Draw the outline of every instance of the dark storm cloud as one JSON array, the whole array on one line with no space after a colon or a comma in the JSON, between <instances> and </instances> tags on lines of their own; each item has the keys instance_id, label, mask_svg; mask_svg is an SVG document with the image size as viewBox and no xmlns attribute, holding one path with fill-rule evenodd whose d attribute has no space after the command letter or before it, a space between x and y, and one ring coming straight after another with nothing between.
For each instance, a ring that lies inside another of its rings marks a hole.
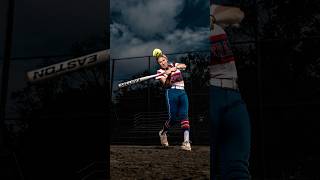
<instances>
[{"instance_id":1,"label":"dark storm cloud","mask_svg":"<svg viewBox=\"0 0 320 180\"><path fill-rule=\"evenodd\" d=\"M44 0L35 0L31 1L23 0L16 0L15 5L15 10L13 40L13 56L31 56L48 55L65 53L69 53L72 45L77 42L84 41L89 38L96 37L102 37L106 31L107 17L107 2L104 0L95 0L91 1L83 0ZM0 27L4 26L3 20Z\"/></svg>"},{"instance_id":2,"label":"dark storm cloud","mask_svg":"<svg viewBox=\"0 0 320 180\"><path fill-rule=\"evenodd\" d=\"M207 39L209 31L209 3L205 0L199 0L195 1L187 0L153 0L143 1L139 0L125 1L117 1L113 0L111 3L111 15L112 21L110 29L111 33L111 42L112 58L150 55L153 48L157 47L162 49L167 53L171 52L184 51L207 48Z\"/></svg>"},{"instance_id":3,"label":"dark storm cloud","mask_svg":"<svg viewBox=\"0 0 320 180\"><path fill-rule=\"evenodd\" d=\"M24 57L45 56L65 54L73 54L72 46L77 43L85 42L89 40L96 39L102 40L106 35L105 33L109 31L108 27L109 21L109 0L25 0L15 0L15 7L13 33L13 44L11 57ZM26 85L26 72L33 69L38 65L41 65L44 61L40 59L25 59L20 59L11 61L8 95L10 97L11 92L20 89ZM4 32L6 24L6 3L10 0L4 0L0 2L0 53L0 57L3 58L4 40ZM107 41L104 45L102 42L93 45L92 49L100 50L106 48ZM9 99L8 104L8 110L12 104ZM2 63L0 63L0 72L2 69Z\"/></svg>"}]
</instances>

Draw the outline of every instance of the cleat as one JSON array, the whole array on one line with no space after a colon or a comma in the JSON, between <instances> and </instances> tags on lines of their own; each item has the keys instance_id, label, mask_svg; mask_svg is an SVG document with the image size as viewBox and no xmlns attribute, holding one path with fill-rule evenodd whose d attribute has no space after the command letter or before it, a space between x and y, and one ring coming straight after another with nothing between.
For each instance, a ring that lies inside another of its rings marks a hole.
<instances>
[{"instance_id":1,"label":"cleat","mask_svg":"<svg viewBox=\"0 0 320 180\"><path fill-rule=\"evenodd\" d=\"M164 147L168 147L169 145L167 140L167 136L166 133L162 134L163 130L162 129L159 133L160 141L162 146Z\"/></svg>"},{"instance_id":2,"label":"cleat","mask_svg":"<svg viewBox=\"0 0 320 180\"><path fill-rule=\"evenodd\" d=\"M186 141L182 143L181 148L183 150L187 151L191 151L191 145L189 141Z\"/></svg>"}]
</instances>

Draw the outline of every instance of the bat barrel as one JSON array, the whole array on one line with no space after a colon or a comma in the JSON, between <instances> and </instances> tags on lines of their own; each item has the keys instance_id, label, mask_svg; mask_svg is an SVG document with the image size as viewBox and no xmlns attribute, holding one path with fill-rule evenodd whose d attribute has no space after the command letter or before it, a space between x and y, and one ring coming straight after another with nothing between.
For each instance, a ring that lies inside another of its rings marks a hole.
<instances>
[{"instance_id":1,"label":"bat barrel","mask_svg":"<svg viewBox=\"0 0 320 180\"><path fill-rule=\"evenodd\" d=\"M75 71L82 68L92 66L105 61L109 60L110 57L109 50L104 50L98 52L83 56L65 61L45 67L31 71L27 72L27 78L30 82L34 82L42 80L64 74L68 72Z\"/></svg>"},{"instance_id":2,"label":"bat barrel","mask_svg":"<svg viewBox=\"0 0 320 180\"><path fill-rule=\"evenodd\" d=\"M117 86L120 88L131 85L137 83L141 81L141 78L136 79L132 80L122 83L121 83Z\"/></svg>"},{"instance_id":3,"label":"bat barrel","mask_svg":"<svg viewBox=\"0 0 320 180\"><path fill-rule=\"evenodd\" d=\"M158 76L164 74L164 71L163 73L151 75L139 78L132 80L122 83L118 84L119 89L120 88L131 85L132 84L139 83L139 82L147 80Z\"/></svg>"}]
</instances>

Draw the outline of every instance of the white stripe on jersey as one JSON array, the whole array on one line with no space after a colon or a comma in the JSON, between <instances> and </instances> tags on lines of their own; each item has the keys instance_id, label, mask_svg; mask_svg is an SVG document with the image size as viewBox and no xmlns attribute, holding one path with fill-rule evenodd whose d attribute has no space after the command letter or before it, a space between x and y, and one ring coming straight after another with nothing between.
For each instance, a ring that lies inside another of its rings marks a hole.
<instances>
[{"instance_id":1,"label":"white stripe on jersey","mask_svg":"<svg viewBox=\"0 0 320 180\"><path fill-rule=\"evenodd\" d=\"M178 68L176 71L171 73L171 84L174 85L184 87L184 83L182 75L182 73ZM164 74L160 76L157 76L155 79L165 78L169 76L168 75ZM166 70L160 69L156 71L158 72L156 73L162 73ZM173 66L172 62L170 65L173 67Z\"/></svg>"},{"instance_id":2,"label":"white stripe on jersey","mask_svg":"<svg viewBox=\"0 0 320 180\"><path fill-rule=\"evenodd\" d=\"M158 76L154 79L158 79L165 78L169 75L164 74L159 76ZM166 71L162 69L158 69L160 70L157 70L157 74L159 74L164 72Z\"/></svg>"}]
</instances>

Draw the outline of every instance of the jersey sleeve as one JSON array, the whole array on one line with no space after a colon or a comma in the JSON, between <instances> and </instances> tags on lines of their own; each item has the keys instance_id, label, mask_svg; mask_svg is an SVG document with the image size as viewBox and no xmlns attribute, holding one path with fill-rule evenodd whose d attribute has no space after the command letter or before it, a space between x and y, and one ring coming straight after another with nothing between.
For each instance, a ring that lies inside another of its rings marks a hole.
<instances>
[{"instance_id":1,"label":"jersey sleeve","mask_svg":"<svg viewBox=\"0 0 320 180\"><path fill-rule=\"evenodd\" d=\"M168 75L164 74L156 77L154 78L157 79L157 80L162 78L166 78L167 76ZM163 73L165 71L161 69L159 69L158 71L157 69L157 74Z\"/></svg>"}]
</instances>

